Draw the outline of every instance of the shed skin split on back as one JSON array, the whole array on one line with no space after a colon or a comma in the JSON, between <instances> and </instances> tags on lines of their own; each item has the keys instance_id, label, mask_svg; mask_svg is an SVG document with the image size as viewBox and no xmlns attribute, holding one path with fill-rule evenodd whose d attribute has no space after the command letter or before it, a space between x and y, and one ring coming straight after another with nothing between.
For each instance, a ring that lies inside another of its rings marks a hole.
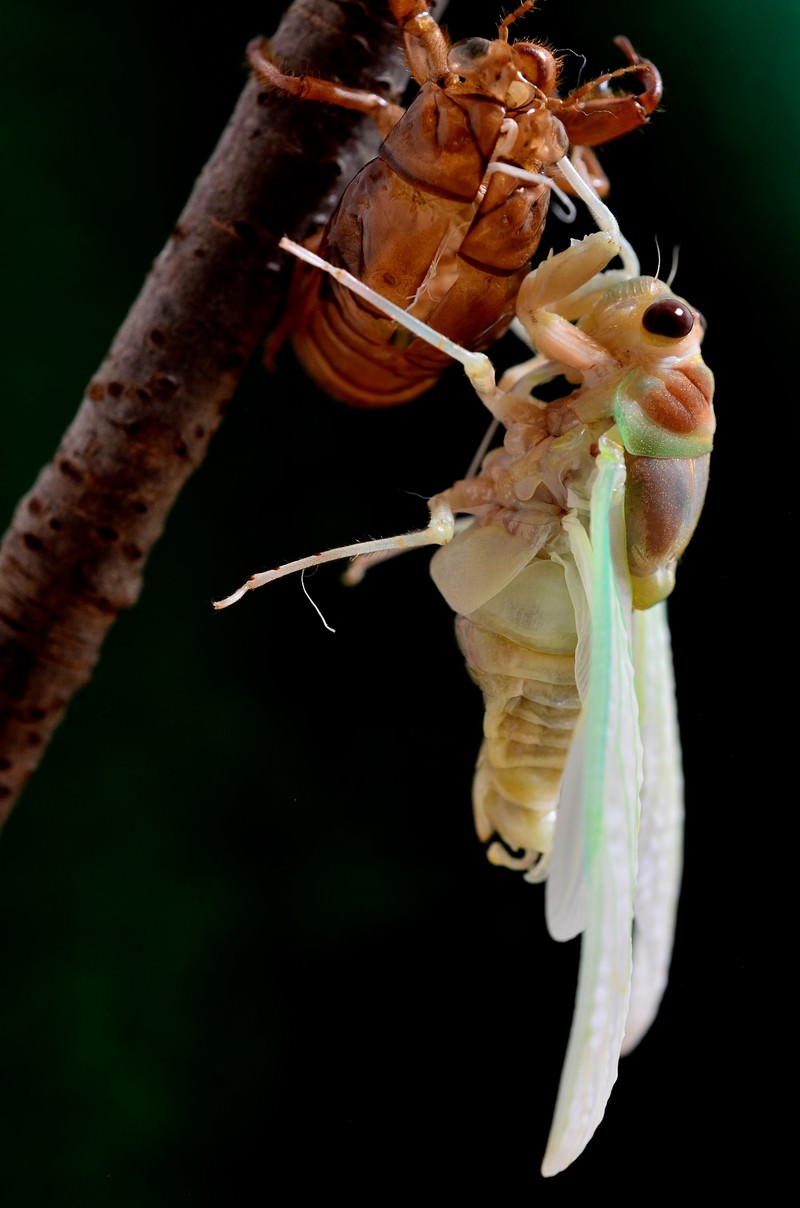
<instances>
[{"instance_id":1,"label":"shed skin split on back","mask_svg":"<svg viewBox=\"0 0 800 1208\"><path fill-rule=\"evenodd\" d=\"M559 165L602 229L546 260L523 282L517 313L538 355L497 382L488 357L455 346L337 268L285 240L287 247L461 362L482 400L505 429L503 444L486 454L478 472L432 498L430 527L399 537L345 546L255 576L215 607L226 607L250 590L307 565L343 558L369 559L428 544L441 546L432 558L431 576L457 615L456 631L470 674L484 694L485 724L472 795L476 829L491 862L520 870L528 881L545 881L548 930L560 941L582 933L581 960L573 1024L542 1173L553 1176L579 1157L601 1120L617 1075L618 1057L636 1044L654 1019L667 980L680 876L682 785L665 598L673 588L675 567L701 513L714 427L713 378L701 357L702 324L696 311L661 281L639 275L638 263L611 214L567 160ZM575 388L555 402L542 403L530 388L563 375ZM606 267L619 254L622 269Z\"/></svg>"},{"instance_id":2,"label":"shed skin split on back","mask_svg":"<svg viewBox=\"0 0 800 1208\"><path fill-rule=\"evenodd\" d=\"M268 44L256 41L249 49L250 66L260 83L311 101L325 101L365 112L375 120L385 138L381 151L347 185L337 209L312 246L328 262L340 267L465 348L483 350L500 337L513 319L516 294L529 269L545 223L550 191L537 177L554 172L569 146L581 153L587 174L603 177L590 149L645 124L661 99L661 79L653 64L639 57L626 39L616 39L628 65L584 85L563 99L556 94L561 62L544 43L509 40L509 28L534 6L526 2L502 22L496 40L470 39L453 45L419 0L390 0L403 37L408 67L421 90L406 112L381 97L318 79L289 77L270 61ZM425 340L398 327L324 274L298 267L284 321L269 346L268 359L288 333L304 369L333 398L357 407L388 407L415 398L435 384L449 359ZM504 162L530 173L526 182L497 170ZM623 91L638 84L639 93Z\"/></svg>"}]
</instances>

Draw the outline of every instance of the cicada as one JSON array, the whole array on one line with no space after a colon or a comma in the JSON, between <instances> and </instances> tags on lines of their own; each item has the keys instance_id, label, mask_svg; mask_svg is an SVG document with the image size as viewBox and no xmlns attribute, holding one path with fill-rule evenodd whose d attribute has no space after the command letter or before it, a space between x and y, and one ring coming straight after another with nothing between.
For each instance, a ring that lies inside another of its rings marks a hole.
<instances>
[{"instance_id":1,"label":"cicada","mask_svg":"<svg viewBox=\"0 0 800 1208\"><path fill-rule=\"evenodd\" d=\"M682 855L682 776L666 600L674 585L676 565L698 521L705 495L714 428L713 377L700 355L703 326L699 313L661 280L644 275L610 212L566 161L561 167L587 201L601 229L543 262L522 284L517 313L538 355L505 374L498 384L487 356L456 347L334 268L338 280L463 363L478 394L504 431L503 443L486 454L478 471L431 499L429 527L398 537L341 547L257 575L215 607L226 607L254 587L333 558L367 558L424 545L441 545L430 565L434 581L457 615L456 632L470 674L482 690L485 704L484 738L473 781L475 827L493 863L520 870L528 881L545 883L545 912L550 935L561 941L582 934L576 1007L542 1174L554 1175L579 1157L603 1116L622 1054L634 1047L653 1021L665 987L671 955ZM556 401L542 402L532 390L563 375L574 389ZM618 254L623 268L607 268Z\"/></svg>"},{"instance_id":2,"label":"cicada","mask_svg":"<svg viewBox=\"0 0 800 1208\"><path fill-rule=\"evenodd\" d=\"M258 39L249 48L249 62L259 82L307 100L322 101L363 112L375 119L385 140L378 154L351 180L315 247L327 261L345 269L431 327L470 349L486 349L506 330L513 317L517 290L528 272L544 226L551 191L541 173L553 173L569 146L584 151L620 136L646 122L659 103L663 86L654 64L638 56L626 38L616 39L628 64L579 87L563 99L557 95L561 61L542 42L509 40L508 27L534 5L528 0L501 22L496 40L473 38L452 45L420 0L391 0L391 8L402 30L409 70L421 89L407 111L372 94L311 77L288 76L269 60L268 44ZM288 333L304 369L334 398L361 407L391 406L416 397L435 384L449 357L410 330L401 330L338 283L303 265L295 276L285 317L270 350ZM639 94L612 91L612 84L638 82ZM585 173L599 181L597 159L587 154Z\"/></svg>"}]
</instances>

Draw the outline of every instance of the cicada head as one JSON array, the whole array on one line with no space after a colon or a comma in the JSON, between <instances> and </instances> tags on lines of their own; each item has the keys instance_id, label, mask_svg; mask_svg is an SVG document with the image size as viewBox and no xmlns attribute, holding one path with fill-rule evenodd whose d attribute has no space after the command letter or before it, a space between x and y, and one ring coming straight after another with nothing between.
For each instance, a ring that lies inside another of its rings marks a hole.
<instances>
[{"instance_id":1,"label":"cicada head","mask_svg":"<svg viewBox=\"0 0 800 1208\"><path fill-rule=\"evenodd\" d=\"M675 294L664 282L650 276L640 276L619 282L605 291L579 326L622 362L655 369L666 362L698 355L705 328L701 316L689 303Z\"/></svg>"},{"instance_id":2,"label":"cicada head","mask_svg":"<svg viewBox=\"0 0 800 1208\"><path fill-rule=\"evenodd\" d=\"M684 300L675 295L666 284L651 277L637 277L608 288L578 326L611 354L603 370L606 388L613 393L608 406L619 428L626 453L637 456L659 458L699 457L711 452L715 423L713 407L714 377L702 360L700 347L705 328L701 315ZM585 375L586 384L591 384L589 374Z\"/></svg>"},{"instance_id":3,"label":"cicada head","mask_svg":"<svg viewBox=\"0 0 800 1208\"><path fill-rule=\"evenodd\" d=\"M459 81L454 85L450 83L449 90L455 93L467 91L488 96L500 103L509 112L523 112L536 101L542 101L554 91L558 78L559 62L546 46L535 42L520 42L512 44L502 37L492 41L475 37L457 43L450 48L447 58L447 68Z\"/></svg>"},{"instance_id":4,"label":"cicada head","mask_svg":"<svg viewBox=\"0 0 800 1208\"><path fill-rule=\"evenodd\" d=\"M508 91L517 79L518 73L512 48L507 42L474 37L454 44L448 52L447 65L450 72L458 78L457 83L449 85L448 91L455 93L466 92L487 96L505 105Z\"/></svg>"}]
</instances>

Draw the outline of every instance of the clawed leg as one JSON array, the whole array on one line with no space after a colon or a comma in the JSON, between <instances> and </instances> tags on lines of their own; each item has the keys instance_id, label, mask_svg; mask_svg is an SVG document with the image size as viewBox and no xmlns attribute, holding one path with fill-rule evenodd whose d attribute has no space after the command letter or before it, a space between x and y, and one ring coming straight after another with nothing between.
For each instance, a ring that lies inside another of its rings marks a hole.
<instances>
[{"instance_id":1,"label":"clawed leg","mask_svg":"<svg viewBox=\"0 0 800 1208\"><path fill-rule=\"evenodd\" d=\"M418 84L422 84L431 79L440 79L447 74L448 41L440 27L429 11L424 0L390 0L390 7L402 32L409 71Z\"/></svg>"},{"instance_id":2,"label":"clawed leg","mask_svg":"<svg viewBox=\"0 0 800 1208\"><path fill-rule=\"evenodd\" d=\"M616 37L615 43L629 61L627 66L605 74L579 87L563 101L558 114L564 125L571 145L594 146L618 137L642 125L657 108L662 94L662 84L659 72L653 63L638 55L626 37ZM614 93L608 86L612 81L638 76L642 89L638 95Z\"/></svg>"},{"instance_id":3,"label":"clawed leg","mask_svg":"<svg viewBox=\"0 0 800 1208\"><path fill-rule=\"evenodd\" d=\"M333 83L316 77L304 75L295 76L282 72L269 58L269 45L266 39L256 38L247 47L247 57L255 78L265 87L277 89L303 100L322 102L364 114L374 121L382 137L386 137L404 114L403 108L374 93Z\"/></svg>"}]
</instances>

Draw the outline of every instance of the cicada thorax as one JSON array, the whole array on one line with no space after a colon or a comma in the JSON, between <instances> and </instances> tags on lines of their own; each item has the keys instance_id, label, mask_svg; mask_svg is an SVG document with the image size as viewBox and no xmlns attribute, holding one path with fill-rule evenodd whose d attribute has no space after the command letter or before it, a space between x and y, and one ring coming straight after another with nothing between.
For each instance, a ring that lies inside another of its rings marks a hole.
<instances>
[{"instance_id":1,"label":"cicada thorax","mask_svg":"<svg viewBox=\"0 0 800 1208\"><path fill-rule=\"evenodd\" d=\"M536 173L560 160L568 145L562 124L540 103L516 114L486 94L453 93L429 81L386 140L379 154L348 185L321 241L320 254L439 331L470 349L484 349L502 335L513 318L516 295L540 240L548 208L549 187L487 170L502 151L502 160ZM337 282L301 268L295 292L292 344L306 371L336 399L362 407L390 406L414 397L434 385L450 358L374 311Z\"/></svg>"}]
</instances>

